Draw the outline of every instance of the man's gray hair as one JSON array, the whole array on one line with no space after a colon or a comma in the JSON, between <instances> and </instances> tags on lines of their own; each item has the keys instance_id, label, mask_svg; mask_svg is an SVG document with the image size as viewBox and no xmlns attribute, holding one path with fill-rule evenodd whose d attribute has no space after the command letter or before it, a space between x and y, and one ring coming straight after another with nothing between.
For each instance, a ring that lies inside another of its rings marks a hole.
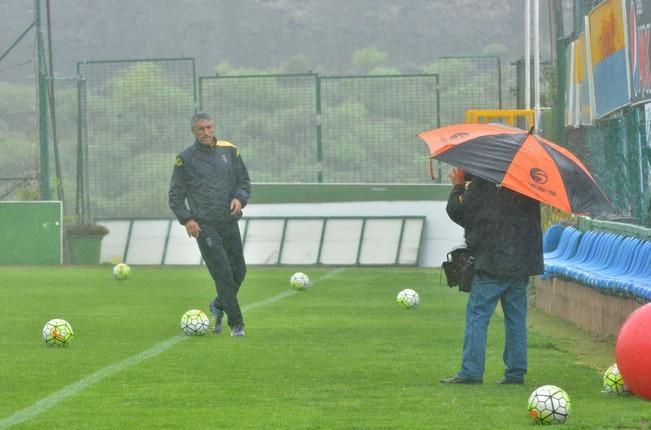
<instances>
[{"instance_id":1,"label":"man's gray hair","mask_svg":"<svg viewBox=\"0 0 651 430\"><path fill-rule=\"evenodd\" d=\"M203 112L199 111L201 112L197 112L192 116L191 123L191 128L194 128L197 122L202 120L206 120L213 121L212 117L207 112Z\"/></svg>"}]
</instances>

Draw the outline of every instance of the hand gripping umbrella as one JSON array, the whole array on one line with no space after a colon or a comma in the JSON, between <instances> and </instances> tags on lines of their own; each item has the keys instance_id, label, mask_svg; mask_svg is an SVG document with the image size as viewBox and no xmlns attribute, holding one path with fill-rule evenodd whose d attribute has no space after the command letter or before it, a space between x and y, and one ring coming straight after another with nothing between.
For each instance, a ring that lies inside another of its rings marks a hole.
<instances>
[{"instance_id":1,"label":"hand gripping umbrella","mask_svg":"<svg viewBox=\"0 0 651 430\"><path fill-rule=\"evenodd\" d=\"M613 213L614 209L585 166L576 156L566 149L530 132L500 124L457 124L422 132L418 136L426 142L433 158L464 170L475 175L567 212L578 214L595 214Z\"/></svg>"}]
</instances>

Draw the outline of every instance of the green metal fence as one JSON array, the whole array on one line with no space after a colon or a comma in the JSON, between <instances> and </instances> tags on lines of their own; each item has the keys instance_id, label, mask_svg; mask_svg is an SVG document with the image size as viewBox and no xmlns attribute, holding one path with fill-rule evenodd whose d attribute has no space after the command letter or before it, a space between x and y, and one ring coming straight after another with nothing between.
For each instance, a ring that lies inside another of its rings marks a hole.
<instances>
[{"instance_id":1,"label":"green metal fence","mask_svg":"<svg viewBox=\"0 0 651 430\"><path fill-rule=\"evenodd\" d=\"M4 94L0 99L2 114L0 121L0 151L3 155L0 159L0 200L30 200L39 198L39 160L38 131L35 125L36 113L33 106L34 94L33 88L23 86L12 88L11 93L3 88L3 83L0 82L0 92Z\"/></svg>"},{"instance_id":2,"label":"green metal fence","mask_svg":"<svg viewBox=\"0 0 651 430\"><path fill-rule=\"evenodd\" d=\"M36 79L34 75L34 39L33 34L34 22L13 40L3 40L0 44L0 155L0 200L24 200L39 198L39 157L37 111L35 106L36 92Z\"/></svg>"},{"instance_id":3,"label":"green metal fence","mask_svg":"<svg viewBox=\"0 0 651 430\"><path fill-rule=\"evenodd\" d=\"M433 66L441 72L412 75L366 76L320 76L316 74L195 77L194 59L153 59L79 62L76 77L56 80L53 104L46 169L40 155L36 129L25 146L31 152L20 160L29 160L30 166L12 164L11 159L2 160L34 189L34 198L38 198L40 169L49 176L50 196L64 200L65 215L79 215L81 219L104 218L169 218L166 195L175 155L192 141L189 122L192 113L201 108L215 116L218 137L231 141L240 148L254 183L429 183L429 159L425 145L415 136L420 131L454 122L463 122L466 108L497 108L511 105L500 63L497 57L440 58ZM26 112L16 112L16 121L34 122L35 109L32 102ZM447 182L447 165L436 166L437 182ZM24 148L10 141L7 150L17 153ZM3 167L3 174L11 174L11 169Z\"/></svg>"},{"instance_id":4,"label":"green metal fence","mask_svg":"<svg viewBox=\"0 0 651 430\"><path fill-rule=\"evenodd\" d=\"M92 217L154 217L169 216L166 197L174 157L184 145L191 141L189 121L196 105L195 68L193 59L182 58L127 61L98 61L78 63L78 74L84 82L84 93L82 97L82 155L81 172L83 196Z\"/></svg>"},{"instance_id":5,"label":"green metal fence","mask_svg":"<svg viewBox=\"0 0 651 430\"><path fill-rule=\"evenodd\" d=\"M268 75L199 77L199 97L201 109L210 113L216 120L216 133L219 138L231 141L240 149L253 181L260 182L318 182L317 153L317 122L316 111L317 99L316 84L317 76L313 74L294 74L290 75ZM186 142L192 137L186 132Z\"/></svg>"},{"instance_id":6,"label":"green metal fence","mask_svg":"<svg viewBox=\"0 0 651 430\"><path fill-rule=\"evenodd\" d=\"M465 112L469 109L501 109L510 104L507 100L505 104L503 88L502 65L499 57L491 56L480 56L476 57L444 57L437 59L427 70L440 76L441 118L441 125L465 122Z\"/></svg>"},{"instance_id":7,"label":"green metal fence","mask_svg":"<svg viewBox=\"0 0 651 430\"><path fill-rule=\"evenodd\" d=\"M556 99L554 104L556 120L554 130L560 144L568 148L582 159L606 194L620 212L608 218L630 223L651 226L651 119L645 113L645 105L638 100L636 105L628 105L600 119L594 119L591 125L582 125L578 128L565 126L564 117L567 108L565 99L567 88L571 83L566 82L571 64L566 63L566 52L571 44L584 29L586 15L601 2L594 0L576 0L573 12L573 30L571 35L557 38L558 62L552 84L552 89ZM559 36L563 34L561 25Z\"/></svg>"},{"instance_id":8,"label":"green metal fence","mask_svg":"<svg viewBox=\"0 0 651 430\"><path fill-rule=\"evenodd\" d=\"M439 121L438 75L362 76L319 76L315 74L271 75L199 77L200 107L216 116L218 135L240 146L252 179L257 182L410 183L428 181L426 164L427 156L424 145L416 139L416 132L437 126Z\"/></svg>"},{"instance_id":9,"label":"green metal fence","mask_svg":"<svg viewBox=\"0 0 651 430\"><path fill-rule=\"evenodd\" d=\"M77 180L76 174L77 168L79 111L78 96L79 79L74 78L67 78L54 80L54 96L52 101L54 108L50 111L56 113L49 132L52 145L52 149L49 153L51 172L54 179L51 184L51 197L63 201L64 215L70 217L77 213L76 208Z\"/></svg>"},{"instance_id":10,"label":"green metal fence","mask_svg":"<svg viewBox=\"0 0 651 430\"><path fill-rule=\"evenodd\" d=\"M648 225L651 221L650 207L651 191L651 148L649 144L643 107L639 106L623 111L621 116L601 121L594 126L564 129L565 146L580 156L597 180L606 194L621 212L620 219Z\"/></svg>"},{"instance_id":11,"label":"green metal fence","mask_svg":"<svg viewBox=\"0 0 651 430\"><path fill-rule=\"evenodd\" d=\"M319 78L320 114L322 128L323 182L354 183L414 183L431 182L428 173L428 153L425 145L416 136L416 132L440 126L440 118L438 86L438 74L422 75L379 76L332 76Z\"/></svg>"},{"instance_id":12,"label":"green metal fence","mask_svg":"<svg viewBox=\"0 0 651 430\"><path fill-rule=\"evenodd\" d=\"M199 77L197 90L198 108L210 112L215 118L218 137L232 142L240 148L253 181L260 183L288 182L292 183L429 183L429 159L425 145L415 136L418 132L452 122L463 122L466 107L497 108L504 102L500 60L495 57L465 57L460 59L444 58L437 64L446 75L445 98L440 93L443 79L438 73L380 76L320 76L316 74L225 76ZM166 203L166 193L173 156L191 141L188 122L194 107L190 89L194 71L189 65L180 72L170 72L171 64L178 70L181 60L81 62L78 71L86 86L82 111L84 160L82 176L83 201L91 202L88 210L96 217L165 217L169 215ZM436 166L437 181L446 183L448 166Z\"/></svg>"}]
</instances>

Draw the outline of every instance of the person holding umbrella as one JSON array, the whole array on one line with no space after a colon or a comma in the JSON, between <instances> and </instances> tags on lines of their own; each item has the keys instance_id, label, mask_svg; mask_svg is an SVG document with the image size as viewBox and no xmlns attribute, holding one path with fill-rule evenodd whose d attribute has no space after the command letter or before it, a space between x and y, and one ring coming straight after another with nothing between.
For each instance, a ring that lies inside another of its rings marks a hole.
<instances>
[{"instance_id":1,"label":"person holding umbrella","mask_svg":"<svg viewBox=\"0 0 651 430\"><path fill-rule=\"evenodd\" d=\"M505 368L503 377L497 382L501 384L523 384L527 368L527 294L529 277L544 272L540 205L538 201L474 175L465 180L466 172L460 168L454 168L449 176L453 186L446 209L452 221L464 228L467 245L475 258L474 266L475 272L466 308L466 317L463 350L460 369L456 374L439 382L447 384L481 384L483 380L488 325L499 300L503 309L506 336L503 357Z\"/></svg>"},{"instance_id":2,"label":"person holding umbrella","mask_svg":"<svg viewBox=\"0 0 651 430\"><path fill-rule=\"evenodd\" d=\"M612 213L616 211L584 164L570 151L534 133L532 128L528 131L502 124L472 124L452 124L417 134L428 146L431 158L455 166L450 175L453 186L448 202L447 211L451 219L465 229L466 241L474 257L474 276L466 310L466 323L461 368L453 377L442 379L441 383L483 383L487 328L498 301L503 308L506 337L503 357L505 368L504 376L498 383L521 384L527 371L527 336L526 329L528 277L544 272L540 202L569 213L598 215ZM472 174L472 179L466 184L464 180L465 171Z\"/></svg>"}]
</instances>

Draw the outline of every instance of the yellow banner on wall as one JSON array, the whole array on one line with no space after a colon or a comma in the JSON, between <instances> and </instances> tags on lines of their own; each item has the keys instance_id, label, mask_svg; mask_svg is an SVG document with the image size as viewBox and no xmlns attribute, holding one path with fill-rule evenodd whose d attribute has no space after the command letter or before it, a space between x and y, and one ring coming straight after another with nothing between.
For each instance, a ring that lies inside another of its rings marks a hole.
<instances>
[{"instance_id":1,"label":"yellow banner on wall","mask_svg":"<svg viewBox=\"0 0 651 430\"><path fill-rule=\"evenodd\" d=\"M621 0L607 0L589 14L590 34L590 45L592 57L592 64L595 65L601 62L608 57L625 48L625 43L624 14Z\"/></svg>"},{"instance_id":2,"label":"yellow banner on wall","mask_svg":"<svg viewBox=\"0 0 651 430\"><path fill-rule=\"evenodd\" d=\"M624 16L625 0L606 0L590 12L587 18L586 32L588 36L589 56L589 68L590 90L594 92L594 114L596 118L601 118L617 110L630 103L630 83L628 63L626 24Z\"/></svg>"}]
</instances>

